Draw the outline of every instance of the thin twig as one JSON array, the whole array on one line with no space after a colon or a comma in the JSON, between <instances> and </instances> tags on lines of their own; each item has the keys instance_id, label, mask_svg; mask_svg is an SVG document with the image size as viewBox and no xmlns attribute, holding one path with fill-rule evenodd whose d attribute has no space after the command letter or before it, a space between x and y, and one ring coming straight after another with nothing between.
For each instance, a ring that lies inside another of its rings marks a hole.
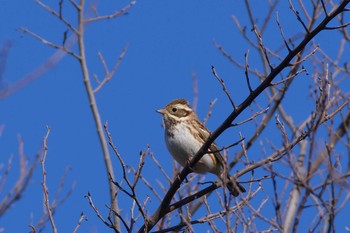
<instances>
[{"instance_id":1,"label":"thin twig","mask_svg":"<svg viewBox=\"0 0 350 233\"><path fill-rule=\"evenodd\" d=\"M265 114L269 109L269 107L266 108L261 111L257 112L252 116L247 119L240 122L231 124L231 126L238 126L246 123L250 121L255 119L258 116L262 114Z\"/></svg>"},{"instance_id":2,"label":"thin twig","mask_svg":"<svg viewBox=\"0 0 350 233\"><path fill-rule=\"evenodd\" d=\"M212 109L214 105L217 101L217 98L215 99L211 101L210 101L208 109L206 116L203 121L204 122L202 122L204 126L209 119L212 113Z\"/></svg>"},{"instance_id":3,"label":"thin twig","mask_svg":"<svg viewBox=\"0 0 350 233\"><path fill-rule=\"evenodd\" d=\"M117 61L114 66L112 70L110 72L109 70L105 61L105 60L100 52L99 51L98 55L103 66L105 71L105 76L104 78L99 84L96 88L94 88L93 92L96 93L108 82L111 80L114 75L116 71L120 65L126 53L128 46L129 45L126 45L119 56Z\"/></svg>"},{"instance_id":4,"label":"thin twig","mask_svg":"<svg viewBox=\"0 0 350 233\"><path fill-rule=\"evenodd\" d=\"M43 179L42 184L44 196L44 201L46 209L47 212L49 217L53 233L57 233L57 229L54 221L52 211L50 205L49 198L49 194L46 180L47 176L47 173L45 169L45 163L48 150L47 144L47 140L50 133L50 127L47 126L47 132L43 140L43 146L44 152L43 156L41 160L42 170Z\"/></svg>"},{"instance_id":5,"label":"thin twig","mask_svg":"<svg viewBox=\"0 0 350 233\"><path fill-rule=\"evenodd\" d=\"M53 15L55 16L62 22L72 31L74 32L74 34L78 35L79 33L76 28L75 28L63 17L62 12L62 1L58 4L60 5L59 9L60 9L59 13L54 10L50 7L39 0L35 0L35 2Z\"/></svg>"},{"instance_id":6,"label":"thin twig","mask_svg":"<svg viewBox=\"0 0 350 233\"><path fill-rule=\"evenodd\" d=\"M66 53L79 60L81 57L77 54L70 50L65 46L61 46L49 41L34 33L28 29L23 27L20 27L19 29L40 41L42 43L51 47L55 49L58 49Z\"/></svg>"},{"instance_id":7,"label":"thin twig","mask_svg":"<svg viewBox=\"0 0 350 233\"><path fill-rule=\"evenodd\" d=\"M236 107L233 100L224 83L224 80L219 77L214 67L214 66L211 67L212 71L212 72L215 78L218 80L222 87L224 92L227 96L231 103L231 104L235 110L236 108Z\"/></svg>"},{"instance_id":8,"label":"thin twig","mask_svg":"<svg viewBox=\"0 0 350 233\"><path fill-rule=\"evenodd\" d=\"M309 34L310 33L307 26L306 26L304 22L301 18L298 11L296 10L295 9L291 1L292 0L288 0L290 8L297 18L297 19L302 25L307 34ZM328 15L327 16L328 18Z\"/></svg>"},{"instance_id":9,"label":"thin twig","mask_svg":"<svg viewBox=\"0 0 350 233\"><path fill-rule=\"evenodd\" d=\"M220 211L216 213L210 214L200 219L191 221L190 224L192 225L204 223L221 217L234 212L238 210L243 208L252 198L256 196L256 195L261 189L259 186L250 196L245 198L240 202L236 205L232 207L227 210ZM165 229L157 231L154 231L154 233L160 233L174 231L180 231L187 224L183 223L182 223L175 226ZM178 207L180 203L175 203L170 207L174 208L178 208ZM184 201L183 199L181 202Z\"/></svg>"},{"instance_id":10,"label":"thin twig","mask_svg":"<svg viewBox=\"0 0 350 233\"><path fill-rule=\"evenodd\" d=\"M244 58L245 56L245 75L248 88L250 93L254 92L253 91L251 87L249 76L249 65L248 60L249 50L245 53Z\"/></svg>"},{"instance_id":11,"label":"thin twig","mask_svg":"<svg viewBox=\"0 0 350 233\"><path fill-rule=\"evenodd\" d=\"M120 10L116 11L114 14L104 15L102 16L98 16L94 18L89 18L84 20L84 24L86 24L97 21L104 20L113 19L118 17L122 15L127 13L127 9L128 11L132 6L136 4L137 1L135 0L136 1L131 1L130 3ZM70 0L72 1L74 0Z\"/></svg>"},{"instance_id":12,"label":"thin twig","mask_svg":"<svg viewBox=\"0 0 350 233\"><path fill-rule=\"evenodd\" d=\"M87 221L87 219L88 221L87 216L85 216L82 212L80 216L80 217L76 226L73 231L73 233L76 233L83 222L83 221Z\"/></svg>"},{"instance_id":13,"label":"thin twig","mask_svg":"<svg viewBox=\"0 0 350 233\"><path fill-rule=\"evenodd\" d=\"M337 26L329 27L324 28L327 30L335 30L345 28L349 26L350 24L350 22Z\"/></svg>"},{"instance_id":14,"label":"thin twig","mask_svg":"<svg viewBox=\"0 0 350 233\"><path fill-rule=\"evenodd\" d=\"M98 218L108 227L112 229L116 232L119 232L116 227L112 224L106 221L100 213L98 209L94 204L90 193L88 192L87 196L86 194L85 197L86 198L87 198L89 202L89 204L93 209Z\"/></svg>"},{"instance_id":15,"label":"thin twig","mask_svg":"<svg viewBox=\"0 0 350 233\"><path fill-rule=\"evenodd\" d=\"M276 11L276 21L280 31L283 41L285 45L288 50L289 53L291 50L286 39L282 28L280 24L279 19L278 11Z\"/></svg>"}]
</instances>

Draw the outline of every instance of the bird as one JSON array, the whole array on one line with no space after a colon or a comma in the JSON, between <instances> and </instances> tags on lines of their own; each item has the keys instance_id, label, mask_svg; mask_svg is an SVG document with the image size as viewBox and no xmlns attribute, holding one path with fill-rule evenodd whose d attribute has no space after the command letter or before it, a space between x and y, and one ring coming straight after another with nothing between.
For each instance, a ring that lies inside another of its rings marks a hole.
<instances>
[{"instance_id":1,"label":"bird","mask_svg":"<svg viewBox=\"0 0 350 233\"><path fill-rule=\"evenodd\" d=\"M180 165L185 166L194 156L211 134L209 130L200 122L197 115L189 105L188 101L185 99L179 98L181 99L176 99L167 104L164 108L157 110L162 116L165 128L165 133L164 133L166 145L168 150L172 156ZM241 193L246 192L245 188L237 182L231 180L227 174L227 179L224 179L224 171L225 161L214 141L208 149L208 153L204 154L202 158L198 161L192 169L192 172L203 174L208 172L213 174L223 180L228 180L226 185L231 194L236 197Z\"/></svg>"}]
</instances>

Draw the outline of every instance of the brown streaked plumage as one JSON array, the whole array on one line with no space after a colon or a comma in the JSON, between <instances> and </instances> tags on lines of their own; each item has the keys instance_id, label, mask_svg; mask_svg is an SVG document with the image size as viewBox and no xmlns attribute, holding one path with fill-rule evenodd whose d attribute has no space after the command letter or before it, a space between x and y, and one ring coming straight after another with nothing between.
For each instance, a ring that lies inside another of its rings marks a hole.
<instances>
[{"instance_id":1,"label":"brown streaked plumage","mask_svg":"<svg viewBox=\"0 0 350 233\"><path fill-rule=\"evenodd\" d=\"M197 115L190 107L187 100L183 99L177 99L172 101L162 109L156 111L162 114L165 126L165 139L168 150L175 160L183 166L192 158L208 138L210 134L209 130L199 121ZM203 156L194 167L193 171L197 173L204 173L209 172L215 174L220 178L224 178L222 176L225 164L224 160L218 148L214 142L207 151L215 153L208 153ZM238 196L240 192L245 192L245 188L238 183L229 180L227 186L233 196Z\"/></svg>"}]
</instances>

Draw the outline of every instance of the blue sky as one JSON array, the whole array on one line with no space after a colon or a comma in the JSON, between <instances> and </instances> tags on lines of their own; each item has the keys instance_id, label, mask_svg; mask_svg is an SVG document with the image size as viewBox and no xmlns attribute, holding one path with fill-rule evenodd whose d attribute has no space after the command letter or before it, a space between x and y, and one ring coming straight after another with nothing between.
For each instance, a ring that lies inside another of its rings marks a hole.
<instances>
[{"instance_id":1,"label":"blue sky","mask_svg":"<svg viewBox=\"0 0 350 233\"><path fill-rule=\"evenodd\" d=\"M244 54L250 47L242 38L235 26L231 16L235 15L243 25L249 25L246 11L239 1L153 1L138 1L130 10L129 14L113 20L99 22L86 26L86 40L88 63L91 74L95 73L101 78L104 73L96 52L101 52L110 67L114 64L123 48L128 43L128 50L115 76L96 96L103 122L108 121L113 140L128 164L136 166L139 159L139 152L148 146L170 175L173 163L164 142L160 116L155 111L173 99L181 97L193 101L192 74L195 73L198 80L199 99L197 112L200 118L204 118L210 101L218 98L212 116L207 125L212 131L222 122L230 111L230 104L211 71L211 65L215 66L220 77L224 79L235 101L239 103L249 94L245 84L244 71L234 66L220 54L213 44L213 40L222 45L234 57L244 64ZM105 171L98 140L82 79L78 62L66 55L59 63L46 73L0 102L0 122L4 127L0 140L1 155L0 162L4 163L11 154L14 158L12 171L5 189L10 189L12 181L16 180L18 167L18 134L23 138L25 153L32 161L41 146L47 125L52 128L48 141L48 155L46 165L50 195L54 193L67 166L72 169L67 178L65 190L76 180L76 187L70 198L60 207L55 216L56 224L60 232L70 232L75 226L81 212L85 213L89 220L82 225L80 232L105 232L106 228L96 217L84 196L90 191L97 206L106 214L104 206L109 200ZM46 61L56 51L20 31L18 27L25 27L51 41L61 43L65 29L63 25L33 1L20 1L20 8L18 2L0 0L0 43L12 42L2 80L2 88L14 83ZM38 166L30 183L24 194L0 221L0 225L8 232L28 232L28 225L38 221L42 212L41 170ZM308 88L311 82L310 76L300 75L286 101L290 101L289 108L298 123L314 108L309 96ZM302 29L286 4L281 4L278 8L280 20L288 37ZM239 139L238 131L248 136L254 131L254 123L249 123L226 133L216 141L221 145L229 144ZM98 6L99 14L110 14L129 3L124 1L100 1ZM267 45L275 48L282 43L277 25L271 24L264 39ZM324 32L316 41L335 58L334 45L330 37L335 32ZM268 9L259 1L255 1L253 9L261 19ZM143 174L154 177L154 165L147 159ZM64 14L75 23L76 17L66 0ZM256 58L257 54L253 50L250 55L250 65L260 69L260 64ZM251 153L255 160L264 157L258 144ZM255 110L246 110L238 120L246 119ZM345 229L346 223L339 218L339 230ZM116 176L120 175L120 168L114 158ZM280 146L282 141L278 138L267 138ZM261 106L265 107L266 99L261 97ZM272 206L270 202L266 207L267 214ZM266 187L270 187L271 181L265 181ZM272 194L267 190L262 196ZM155 200L151 208L158 206ZM257 82L253 80L252 84L256 86ZM261 176L264 171L257 171ZM130 207L122 206L124 210ZM50 232L48 226L45 232ZM230 152L235 153L234 147Z\"/></svg>"}]
</instances>

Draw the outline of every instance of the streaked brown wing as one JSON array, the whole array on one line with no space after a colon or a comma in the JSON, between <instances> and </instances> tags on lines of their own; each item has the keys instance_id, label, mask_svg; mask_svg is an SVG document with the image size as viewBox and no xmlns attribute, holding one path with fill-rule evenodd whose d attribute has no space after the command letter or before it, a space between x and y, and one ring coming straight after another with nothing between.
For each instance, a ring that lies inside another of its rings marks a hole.
<instances>
[{"instance_id":1,"label":"streaked brown wing","mask_svg":"<svg viewBox=\"0 0 350 233\"><path fill-rule=\"evenodd\" d=\"M216 159L216 162L220 164L222 168L225 163L224 159L221 154L219 150L219 149L215 143L214 141L209 148L209 151L213 151ZM203 143L207 140L210 135L210 131L201 123L197 120L197 122L199 126L199 135Z\"/></svg>"},{"instance_id":2,"label":"streaked brown wing","mask_svg":"<svg viewBox=\"0 0 350 233\"><path fill-rule=\"evenodd\" d=\"M219 150L219 149L215 143L214 141L209 148L209 151L214 151L215 161L221 165L221 169L219 170L214 171L215 174L220 177L225 163L224 159ZM238 197L239 193L246 192L245 188L240 184L231 180L230 179L229 175L227 173L228 184L227 182L227 187L233 196ZM203 142L207 140L210 134L209 130L202 124L197 120L197 122L199 126L199 136Z\"/></svg>"}]
</instances>

